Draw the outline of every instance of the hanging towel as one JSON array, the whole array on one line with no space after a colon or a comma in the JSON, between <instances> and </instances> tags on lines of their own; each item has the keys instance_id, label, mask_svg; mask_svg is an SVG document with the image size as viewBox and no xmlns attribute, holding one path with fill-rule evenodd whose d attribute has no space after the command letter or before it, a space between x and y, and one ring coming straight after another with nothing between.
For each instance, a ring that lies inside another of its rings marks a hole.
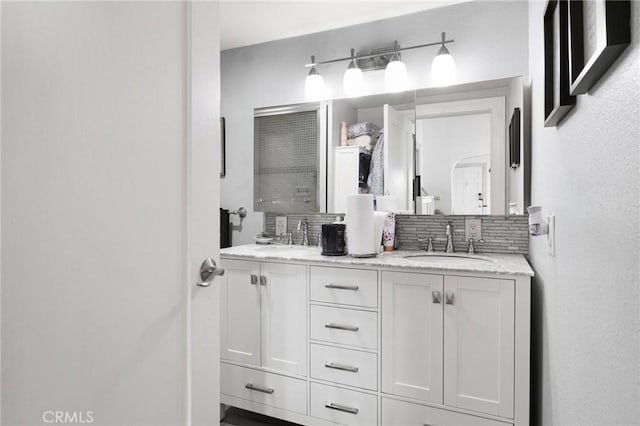
<instances>
[{"instance_id":1,"label":"hanging towel","mask_svg":"<svg viewBox=\"0 0 640 426\"><path fill-rule=\"evenodd\" d=\"M382 195L384 190L384 160L383 156L384 134L384 129L381 129L379 135L378 140L373 151L371 158L371 165L368 180L369 193L376 195Z\"/></svg>"}]
</instances>

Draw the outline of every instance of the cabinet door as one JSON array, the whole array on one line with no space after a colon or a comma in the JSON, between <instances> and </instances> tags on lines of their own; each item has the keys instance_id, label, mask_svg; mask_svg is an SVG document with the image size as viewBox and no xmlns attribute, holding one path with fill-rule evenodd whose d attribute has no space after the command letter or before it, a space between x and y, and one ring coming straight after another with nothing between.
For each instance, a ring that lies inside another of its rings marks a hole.
<instances>
[{"instance_id":1,"label":"cabinet door","mask_svg":"<svg viewBox=\"0 0 640 426\"><path fill-rule=\"evenodd\" d=\"M306 311L307 301L307 267L303 265L293 265L269 263L262 263L261 272L262 335L262 366L269 369L302 375L306 375L307 317Z\"/></svg>"},{"instance_id":2,"label":"cabinet door","mask_svg":"<svg viewBox=\"0 0 640 426\"><path fill-rule=\"evenodd\" d=\"M442 403L443 323L443 277L439 275L391 272L382 272L382 391L384 392L431 402Z\"/></svg>"},{"instance_id":3,"label":"cabinet door","mask_svg":"<svg viewBox=\"0 0 640 426\"><path fill-rule=\"evenodd\" d=\"M232 260L222 260L226 273L222 276L221 299L221 358L258 366L260 365L260 294L258 286L260 271L260 264L256 262Z\"/></svg>"},{"instance_id":4,"label":"cabinet door","mask_svg":"<svg viewBox=\"0 0 640 426\"><path fill-rule=\"evenodd\" d=\"M514 384L514 281L510 280L451 276L445 276L444 319L444 404L509 418L513 418Z\"/></svg>"}]
</instances>

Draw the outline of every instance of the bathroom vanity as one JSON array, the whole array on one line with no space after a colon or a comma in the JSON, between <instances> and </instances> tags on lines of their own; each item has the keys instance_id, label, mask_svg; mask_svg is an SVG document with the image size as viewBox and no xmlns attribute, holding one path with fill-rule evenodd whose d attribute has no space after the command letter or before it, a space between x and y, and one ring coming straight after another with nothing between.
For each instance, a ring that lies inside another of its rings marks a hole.
<instances>
[{"instance_id":1,"label":"bathroom vanity","mask_svg":"<svg viewBox=\"0 0 640 426\"><path fill-rule=\"evenodd\" d=\"M530 331L530 282L533 272L523 255L491 254L472 256L453 254L398 251L368 259L321 256L318 248L246 245L222 249L221 254L226 273L221 282L221 403L306 425L464 425L497 426L529 424Z\"/></svg>"}]
</instances>

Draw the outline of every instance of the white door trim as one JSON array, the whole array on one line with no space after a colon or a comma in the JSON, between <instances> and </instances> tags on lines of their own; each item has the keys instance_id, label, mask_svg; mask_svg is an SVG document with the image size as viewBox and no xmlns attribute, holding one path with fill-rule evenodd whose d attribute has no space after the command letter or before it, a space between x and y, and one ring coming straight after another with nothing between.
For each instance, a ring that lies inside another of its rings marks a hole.
<instances>
[{"instance_id":1,"label":"white door trim","mask_svg":"<svg viewBox=\"0 0 640 426\"><path fill-rule=\"evenodd\" d=\"M212 257L220 267L219 250L219 174L220 170L219 85L219 2L187 2L187 56L186 61L187 83L187 165L187 294L187 344L186 425L219 425L219 392L220 374L219 370L220 326L219 307L220 279L215 279L209 287L197 287L196 282L200 281L199 268L204 259Z\"/></svg>"}]
</instances>

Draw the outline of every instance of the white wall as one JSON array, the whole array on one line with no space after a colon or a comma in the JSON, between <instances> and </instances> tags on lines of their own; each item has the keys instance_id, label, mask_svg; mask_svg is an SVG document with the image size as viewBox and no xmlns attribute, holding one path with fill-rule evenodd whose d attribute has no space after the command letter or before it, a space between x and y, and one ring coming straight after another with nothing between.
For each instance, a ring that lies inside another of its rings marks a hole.
<instances>
[{"instance_id":1,"label":"white wall","mask_svg":"<svg viewBox=\"0 0 640 426\"><path fill-rule=\"evenodd\" d=\"M639 223L640 109L640 2L632 2L632 26L633 42L589 94L578 97L576 106L557 128L543 128L543 13L545 2L531 1L530 6L529 28L532 101L532 203L543 207L543 214L553 213L556 217L556 257L546 254L544 238L531 238L530 259L535 270L533 318L534 326L533 356L534 360L532 413L539 414L536 425L636 425L640 423L639 289L640 229Z\"/></svg>"},{"instance_id":2,"label":"white wall","mask_svg":"<svg viewBox=\"0 0 640 426\"><path fill-rule=\"evenodd\" d=\"M431 195L435 195L439 197L435 207L444 214L451 214L452 208L452 168L457 162L474 157L486 156L486 160L481 158L476 161L488 161L490 157L491 143L491 125L490 114L476 114L420 119L416 127L416 138L421 140L421 186ZM488 204L490 200L485 200Z\"/></svg>"},{"instance_id":3,"label":"white wall","mask_svg":"<svg viewBox=\"0 0 640 426\"><path fill-rule=\"evenodd\" d=\"M227 155L227 176L221 182L221 207L233 209L243 206L250 210L241 232L234 231L233 245L250 242L255 234L263 230L263 214L251 212L253 205L253 108L304 102L304 80L306 73L305 65L313 53L320 60L348 55L350 47L361 50L391 43L395 40L406 46L439 40L441 30L456 41L449 47L456 60L459 82L495 79L527 74L527 2L499 2L481 1L461 4L377 22L221 52L221 113L226 117ZM437 50L433 48L403 53L412 87L430 87L430 63ZM342 77L346 62L319 68L328 86L334 87L333 97L342 97ZM365 73L365 78L373 83L371 90L383 88L383 71Z\"/></svg>"}]
</instances>

